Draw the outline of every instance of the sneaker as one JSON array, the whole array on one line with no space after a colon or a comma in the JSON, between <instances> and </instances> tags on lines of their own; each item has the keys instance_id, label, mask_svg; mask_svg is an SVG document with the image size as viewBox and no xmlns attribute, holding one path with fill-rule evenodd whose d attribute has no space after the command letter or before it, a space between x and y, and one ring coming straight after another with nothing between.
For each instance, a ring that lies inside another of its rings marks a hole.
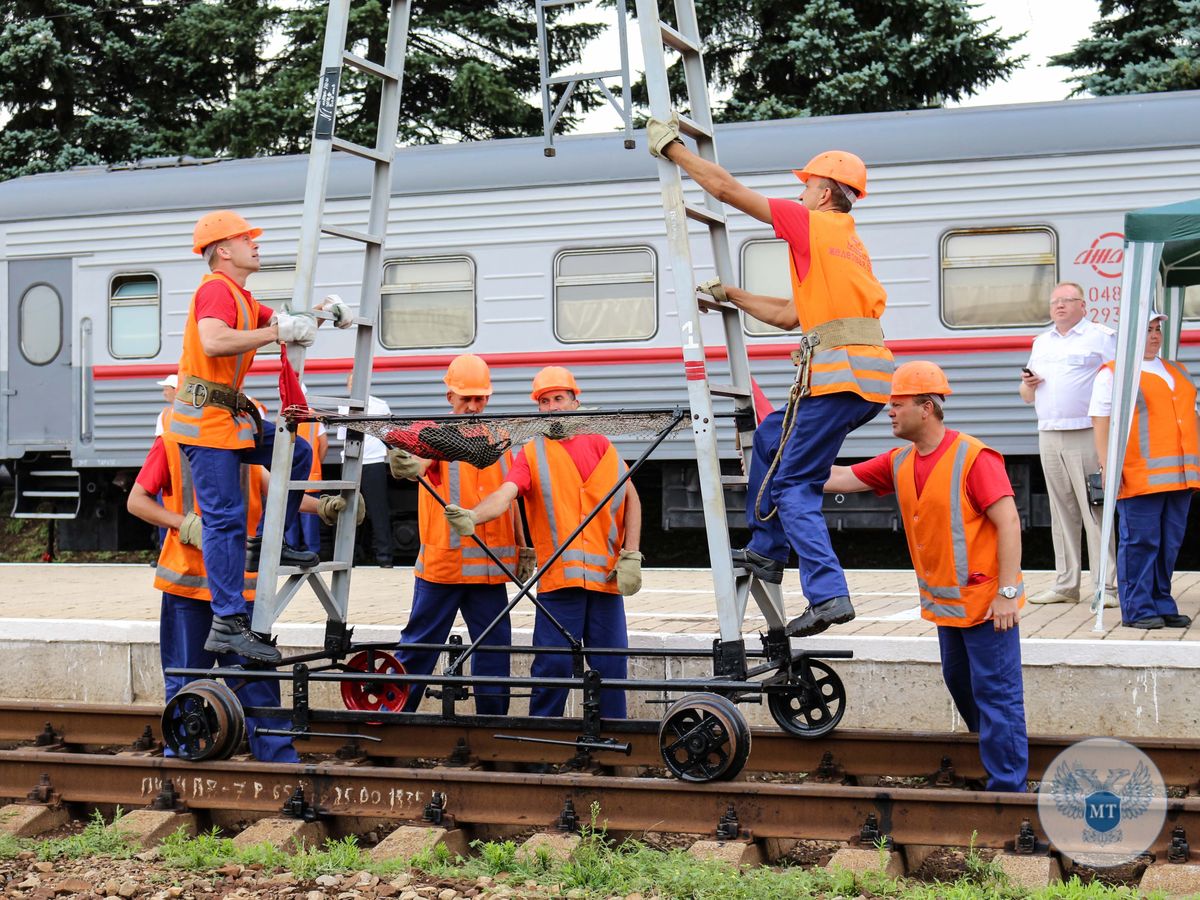
<instances>
[{"instance_id":1,"label":"sneaker","mask_svg":"<svg viewBox=\"0 0 1200 900\"><path fill-rule=\"evenodd\" d=\"M234 653L255 661L267 663L278 663L281 659L281 653L275 647L273 641L265 641L257 634L251 630L249 616L245 614L237 614L230 616L213 616L211 628L204 645L206 651L219 654L224 653Z\"/></svg>"},{"instance_id":2,"label":"sneaker","mask_svg":"<svg viewBox=\"0 0 1200 900\"><path fill-rule=\"evenodd\" d=\"M1103 607L1107 609L1114 609L1119 608L1119 601L1118 596L1115 592L1109 591L1105 591L1103 599Z\"/></svg>"},{"instance_id":3,"label":"sneaker","mask_svg":"<svg viewBox=\"0 0 1200 900\"><path fill-rule=\"evenodd\" d=\"M1028 598L1028 602L1033 604L1078 603L1078 599L1066 595L1052 589L1047 589L1036 594Z\"/></svg>"},{"instance_id":4,"label":"sneaker","mask_svg":"<svg viewBox=\"0 0 1200 900\"><path fill-rule=\"evenodd\" d=\"M819 604L811 604L806 611L789 623L786 630L790 637L800 637L816 635L835 625L847 623L855 619L855 612L848 596L841 596Z\"/></svg>"},{"instance_id":5,"label":"sneaker","mask_svg":"<svg viewBox=\"0 0 1200 900\"><path fill-rule=\"evenodd\" d=\"M1164 617L1158 616L1151 616L1131 622L1122 622L1122 626L1145 630L1151 630L1163 628L1166 624Z\"/></svg>"},{"instance_id":6,"label":"sneaker","mask_svg":"<svg viewBox=\"0 0 1200 900\"><path fill-rule=\"evenodd\" d=\"M764 556L748 548L742 549L734 549L731 554L734 565L745 569L762 581L781 585L786 564Z\"/></svg>"},{"instance_id":7,"label":"sneaker","mask_svg":"<svg viewBox=\"0 0 1200 900\"><path fill-rule=\"evenodd\" d=\"M1191 617L1183 614L1172 614L1170 615L1165 615L1161 617L1165 626L1171 628L1188 628L1192 621Z\"/></svg>"},{"instance_id":8,"label":"sneaker","mask_svg":"<svg viewBox=\"0 0 1200 900\"><path fill-rule=\"evenodd\" d=\"M315 552L299 550L285 543L281 547L279 565L300 568L312 568L319 564L319 554ZM261 552L261 535L247 539L247 546L245 570L249 572L258 572Z\"/></svg>"}]
</instances>

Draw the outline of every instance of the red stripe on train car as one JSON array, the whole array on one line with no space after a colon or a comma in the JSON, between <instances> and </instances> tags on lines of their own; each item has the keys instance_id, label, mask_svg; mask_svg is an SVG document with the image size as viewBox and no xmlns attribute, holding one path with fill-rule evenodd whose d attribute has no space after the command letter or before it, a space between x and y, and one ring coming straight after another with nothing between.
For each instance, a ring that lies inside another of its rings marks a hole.
<instances>
[{"instance_id":1,"label":"red stripe on train car","mask_svg":"<svg viewBox=\"0 0 1200 900\"><path fill-rule=\"evenodd\" d=\"M586 366L640 364L660 365L683 362L681 347L622 347L609 349L567 350L481 354L490 366L534 368L550 364ZM897 356L913 356L1012 351L1029 351L1034 335L1006 335L990 337L936 338L886 341L888 347ZM459 354L431 354L416 356L376 356L374 371L442 370ZM92 369L94 380L135 379L159 379L176 370L176 366L160 364L98 365ZM795 344L790 341L748 345L748 354L751 359L788 359ZM305 370L310 373L345 373L351 369L353 360L348 358L314 358L306 361ZM256 359L251 374L278 376L280 369L279 358ZM728 353L722 345L705 347L705 355L708 360L723 360ZM1182 332L1181 343L1185 345L1200 345L1200 330Z\"/></svg>"}]
</instances>

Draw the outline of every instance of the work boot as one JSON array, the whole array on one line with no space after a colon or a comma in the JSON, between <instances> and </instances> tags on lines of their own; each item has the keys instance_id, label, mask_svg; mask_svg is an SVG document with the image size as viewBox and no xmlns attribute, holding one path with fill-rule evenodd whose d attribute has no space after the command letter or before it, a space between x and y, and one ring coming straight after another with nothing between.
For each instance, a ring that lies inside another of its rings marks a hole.
<instances>
[{"instance_id":1,"label":"work boot","mask_svg":"<svg viewBox=\"0 0 1200 900\"><path fill-rule=\"evenodd\" d=\"M731 555L734 566L744 568L762 581L781 585L786 564L762 555L748 548L732 550Z\"/></svg>"},{"instance_id":2,"label":"work boot","mask_svg":"<svg viewBox=\"0 0 1200 900\"><path fill-rule=\"evenodd\" d=\"M300 568L309 568L317 566L320 560L318 553L296 549L285 542L281 548L279 565ZM256 536L247 540L247 548L245 570L251 572L258 572L261 549L261 536Z\"/></svg>"},{"instance_id":3,"label":"work boot","mask_svg":"<svg viewBox=\"0 0 1200 900\"><path fill-rule=\"evenodd\" d=\"M1188 628L1191 624L1192 620L1189 616L1182 614L1167 614L1162 617L1165 627L1174 628Z\"/></svg>"},{"instance_id":4,"label":"work boot","mask_svg":"<svg viewBox=\"0 0 1200 900\"><path fill-rule=\"evenodd\" d=\"M848 596L840 596L819 604L810 604L807 610L788 624L786 631L790 637L802 637L816 635L835 625L843 624L852 621L855 617L855 612Z\"/></svg>"},{"instance_id":5,"label":"work boot","mask_svg":"<svg viewBox=\"0 0 1200 900\"><path fill-rule=\"evenodd\" d=\"M237 614L230 616L213 616L211 628L204 645L206 651L219 654L224 653L234 653L255 661L272 664L277 663L281 660L281 654L271 641L267 641L251 630L249 616L245 614Z\"/></svg>"},{"instance_id":6,"label":"work boot","mask_svg":"<svg viewBox=\"0 0 1200 900\"><path fill-rule=\"evenodd\" d=\"M1147 630L1153 630L1165 627L1166 623L1163 616L1150 616L1134 621L1123 621L1121 624L1125 627Z\"/></svg>"}]
</instances>

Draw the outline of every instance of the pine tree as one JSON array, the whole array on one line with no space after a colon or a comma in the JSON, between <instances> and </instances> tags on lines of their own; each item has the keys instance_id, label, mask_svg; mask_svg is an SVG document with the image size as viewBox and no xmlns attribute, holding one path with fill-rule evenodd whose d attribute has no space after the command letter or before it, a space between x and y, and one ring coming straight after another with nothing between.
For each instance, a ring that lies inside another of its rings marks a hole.
<instances>
[{"instance_id":1,"label":"pine tree","mask_svg":"<svg viewBox=\"0 0 1200 900\"><path fill-rule=\"evenodd\" d=\"M990 20L971 17L975 4L961 0L813 0L802 3L780 3L775 0L696 0L702 31L709 29L705 42L705 62L711 83L733 93L718 116L725 122L922 108L959 100L1012 73L1025 58L1010 55L1021 35L1006 37L987 27Z\"/></svg>"},{"instance_id":2,"label":"pine tree","mask_svg":"<svg viewBox=\"0 0 1200 900\"><path fill-rule=\"evenodd\" d=\"M1080 73L1068 79L1076 84L1074 94L1088 92L1096 96L1200 89L1200 0L1139 0L1135 2L1099 1L1100 18L1091 26L1091 36L1082 40L1070 51L1051 58L1050 64L1071 68Z\"/></svg>"}]
</instances>

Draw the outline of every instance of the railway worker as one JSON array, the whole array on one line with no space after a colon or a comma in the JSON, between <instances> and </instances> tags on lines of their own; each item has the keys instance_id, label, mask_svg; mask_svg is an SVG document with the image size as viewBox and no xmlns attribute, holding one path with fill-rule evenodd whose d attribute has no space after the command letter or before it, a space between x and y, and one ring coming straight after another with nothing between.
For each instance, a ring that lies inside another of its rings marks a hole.
<instances>
[{"instance_id":1,"label":"railway worker","mask_svg":"<svg viewBox=\"0 0 1200 900\"><path fill-rule=\"evenodd\" d=\"M1062 282L1053 288L1048 306L1053 327L1035 338L1029 362L1022 372L1019 392L1023 402L1035 404L1038 421L1039 451L1049 499L1056 574L1055 585L1028 598L1031 604L1074 603L1080 600L1081 567L1081 529L1086 533L1093 586L1099 588L1101 509L1088 503L1086 477L1099 469L1091 421L1087 413L1096 374L1101 365L1116 358L1116 333L1111 329L1087 319L1083 288L1074 282ZM1115 542L1106 547L1108 580L1104 592L1104 606L1117 607Z\"/></svg>"},{"instance_id":2,"label":"railway worker","mask_svg":"<svg viewBox=\"0 0 1200 900\"><path fill-rule=\"evenodd\" d=\"M160 615L160 656L162 668L210 668L216 661L223 667L246 664L245 657L229 652L212 653L205 646L213 621L212 596L202 551L202 518L196 495L193 465L177 441L168 435L156 438L127 500L128 512L166 531L153 584L163 592ZM286 727L286 722L250 717L247 721L251 750L257 760L276 762L298 762L298 756L289 737L256 735L255 727ZM256 529L261 513L265 470L258 466L242 465L239 470L237 488L246 497L243 533ZM235 691L245 706L280 706L280 690L276 681L247 680ZM338 497L305 498L305 502L332 522L345 503ZM165 700L170 701L192 678L164 674ZM242 595L248 604L254 600L255 574L244 572Z\"/></svg>"},{"instance_id":3,"label":"railway worker","mask_svg":"<svg viewBox=\"0 0 1200 900\"><path fill-rule=\"evenodd\" d=\"M389 569L393 567L394 543L390 512L387 447L379 438L365 433L362 437L362 466L360 482L362 491L367 503L372 545L376 566ZM365 411L368 415L386 417L391 415L390 407L384 400L373 395L368 395ZM347 432L344 426L337 429L338 440L345 441ZM346 386L348 394L353 388L353 373L347 376ZM339 413L349 413L349 407L339 407ZM345 464L345 451L343 442L342 463Z\"/></svg>"},{"instance_id":4,"label":"railway worker","mask_svg":"<svg viewBox=\"0 0 1200 900\"><path fill-rule=\"evenodd\" d=\"M627 469L609 440L600 434L584 434L557 440L539 436L523 446L500 487L471 510L452 505L444 510L451 527L461 535L471 535L476 527L506 514L516 497L523 497L532 543L542 572L538 584L538 598L552 616L587 647L628 648L624 598L641 589L641 504L631 480L602 508L565 553L546 570L545 565L561 540L569 536ZM572 372L560 366L548 366L535 375L531 396L542 413L577 410L580 391ZM564 713L567 689L533 687L529 710L532 716L558 717ZM570 654L536 654L530 671L534 678L570 678L572 669ZM626 678L628 661L624 655L589 655L587 664L606 680ZM534 647L563 647L567 642L538 610L533 639ZM624 690L601 690L601 715L605 718L624 718L627 710Z\"/></svg>"},{"instance_id":5,"label":"railway worker","mask_svg":"<svg viewBox=\"0 0 1200 900\"><path fill-rule=\"evenodd\" d=\"M321 518L313 512L306 512L302 509L298 517L286 533L285 538L289 545L297 549L310 551L319 554L321 548L320 533ZM323 461L328 445L327 429L323 423L313 420L298 423L296 435L307 441L313 451L308 480L320 480L322 476ZM300 388L306 397L308 393L306 385L302 383Z\"/></svg>"},{"instance_id":6,"label":"railway worker","mask_svg":"<svg viewBox=\"0 0 1200 900\"><path fill-rule=\"evenodd\" d=\"M850 467L834 466L825 490L831 492L875 491L879 495L896 492L918 583L922 617L937 624L944 680L969 731L979 733L980 754L988 776L988 790L1025 792L1028 757L1018 624L1024 593L1020 564L1021 548L1020 522L1002 457L973 437L945 428L942 403L951 390L943 371L932 362L916 361L902 364L895 372L888 413L894 435L912 443Z\"/></svg>"},{"instance_id":7,"label":"railway worker","mask_svg":"<svg viewBox=\"0 0 1200 900\"><path fill-rule=\"evenodd\" d=\"M1163 342L1162 326L1166 316L1155 312L1150 316L1137 396L1122 471L1117 503L1120 535L1116 554L1122 625L1139 629L1188 628L1192 618L1180 613L1171 592L1173 572L1185 534L1193 492L1200 489L1200 446L1195 405L1197 392L1189 373L1182 363L1157 357ZM1098 458L1103 468L1107 455L1115 363L1109 361L1096 376L1090 407Z\"/></svg>"},{"instance_id":8,"label":"railway worker","mask_svg":"<svg viewBox=\"0 0 1200 900\"><path fill-rule=\"evenodd\" d=\"M166 405L160 412L157 418L155 432L156 437L164 433L166 418L169 414L177 393L178 383L178 377L176 373L172 373L156 383L162 388L162 395Z\"/></svg>"},{"instance_id":9,"label":"railway worker","mask_svg":"<svg viewBox=\"0 0 1200 900\"><path fill-rule=\"evenodd\" d=\"M676 163L712 196L773 227L777 236L789 242L792 298L758 296L714 280L698 287L720 301L729 301L760 320L787 330L803 328L802 347L792 355L799 372L788 405L766 417L756 432L749 478L747 520L752 536L746 548L733 551L734 562L766 582L780 584L791 548L798 555L801 586L810 606L786 626L789 636L808 636L855 618L843 569L832 547L822 508L822 487L847 435L879 414L888 399L893 363L879 321L885 309L886 293L873 274L868 252L856 232L852 204L866 196L867 170L861 159L848 151L823 151L794 173L805 185L798 201L764 197L740 183L724 169L688 150L680 141L676 122L648 122L650 152Z\"/></svg>"},{"instance_id":10,"label":"railway worker","mask_svg":"<svg viewBox=\"0 0 1200 900\"><path fill-rule=\"evenodd\" d=\"M448 525L440 505L423 488L418 495L418 517L421 545L414 570L415 586L410 616L401 636L397 657L408 673L432 674L439 655L436 651L405 650L407 644L445 642L460 611L473 641L495 620L500 619L485 641L484 646L510 646L511 626L507 613L507 576L471 540L465 540ZM404 480L424 476L454 505L473 506L498 489L513 462L509 451L497 462L481 470L463 462L433 462L394 447L387 452L391 475ZM445 372L446 398L454 415L477 415L483 413L493 392L488 364L475 354L456 356ZM533 572L534 554L525 544L518 506L511 502L507 513L477 528L476 535L525 582ZM508 688L482 685L474 690L478 714L505 715L508 710ZM510 672L508 653L478 652L471 662L472 675L507 677ZM417 710L425 687L413 684L403 711Z\"/></svg>"},{"instance_id":11,"label":"railway worker","mask_svg":"<svg viewBox=\"0 0 1200 900\"><path fill-rule=\"evenodd\" d=\"M178 374L181 385L165 432L181 445L189 460L198 500L207 513L203 520L203 556L212 598L212 626L204 647L212 653L235 653L259 662L278 663L280 654L270 641L252 631L242 587L246 555L245 500L238 484L241 464L270 464L275 431L240 390L258 348L274 342L312 345L318 324L312 314L277 313L259 303L244 286L248 276L260 268L257 239L262 233L233 210L221 210L203 215L194 226L193 251L203 257L210 269L193 296L185 326ZM306 441L296 440L291 478L302 481L310 469L311 449ZM281 564L304 567L316 565L318 556L282 546ZM293 491L287 502L287 524L295 520L302 495ZM339 325L352 323L343 303L333 307Z\"/></svg>"}]
</instances>

